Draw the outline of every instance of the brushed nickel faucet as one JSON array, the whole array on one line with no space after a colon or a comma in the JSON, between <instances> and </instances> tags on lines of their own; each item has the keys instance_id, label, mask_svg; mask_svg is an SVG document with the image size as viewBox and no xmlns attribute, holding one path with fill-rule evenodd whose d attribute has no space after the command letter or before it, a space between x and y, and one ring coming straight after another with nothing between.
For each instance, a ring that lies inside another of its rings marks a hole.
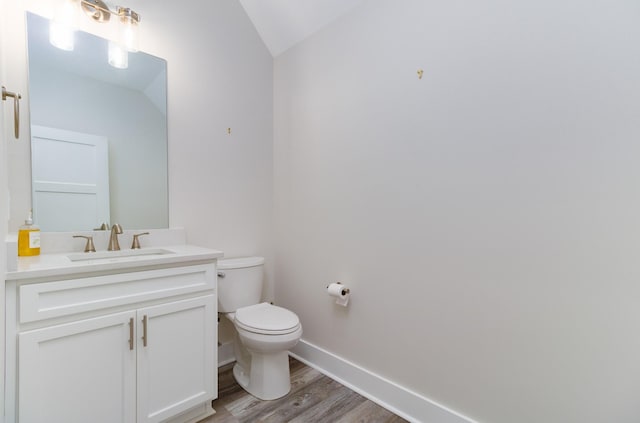
<instances>
[{"instance_id":1,"label":"brushed nickel faucet","mask_svg":"<svg viewBox=\"0 0 640 423\"><path fill-rule=\"evenodd\" d=\"M119 251L120 247L118 239L118 235L123 233L122 227L117 223L112 224L110 239L109 240L108 251Z\"/></svg>"}]
</instances>

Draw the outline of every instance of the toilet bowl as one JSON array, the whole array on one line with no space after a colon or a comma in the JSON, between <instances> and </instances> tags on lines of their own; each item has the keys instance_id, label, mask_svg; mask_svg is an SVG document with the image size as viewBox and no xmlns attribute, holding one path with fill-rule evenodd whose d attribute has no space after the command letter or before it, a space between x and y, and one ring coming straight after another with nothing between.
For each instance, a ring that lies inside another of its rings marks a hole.
<instances>
[{"instance_id":1,"label":"toilet bowl","mask_svg":"<svg viewBox=\"0 0 640 423\"><path fill-rule=\"evenodd\" d=\"M234 350L236 361L233 371L234 377L241 387L257 398L265 400L277 399L287 394L290 390L290 378L288 350L297 344L302 334L302 327L297 315L290 310L267 303L258 303L262 285L262 267L265 259L258 257L246 257L248 258L219 260L218 303L220 312L233 323L235 329Z\"/></svg>"},{"instance_id":2,"label":"toilet bowl","mask_svg":"<svg viewBox=\"0 0 640 423\"><path fill-rule=\"evenodd\" d=\"M290 379L288 350L296 345L302 334L302 328L296 315L288 310L265 303L238 309L235 314L230 313L226 316L233 321L236 331L236 364L233 369L234 377L243 389L260 399L267 400L279 398L287 394L290 390Z\"/></svg>"}]
</instances>

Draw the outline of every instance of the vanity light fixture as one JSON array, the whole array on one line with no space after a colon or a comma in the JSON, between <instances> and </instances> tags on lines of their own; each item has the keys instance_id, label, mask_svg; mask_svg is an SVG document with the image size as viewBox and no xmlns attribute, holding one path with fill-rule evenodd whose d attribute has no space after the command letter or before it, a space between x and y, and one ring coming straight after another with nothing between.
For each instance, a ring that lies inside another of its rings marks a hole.
<instances>
[{"instance_id":1,"label":"vanity light fixture","mask_svg":"<svg viewBox=\"0 0 640 423\"><path fill-rule=\"evenodd\" d=\"M95 22L102 23L109 22L112 15L118 17L118 32L117 41L109 41L108 60L109 64L117 68L124 69L128 68L128 52L137 52L139 43L139 29L140 15L129 8L117 6L115 11L111 10L102 0L63 0L55 13L50 26L50 43L59 48L70 51L74 49L74 34L77 27L77 3L84 13Z\"/></svg>"}]
</instances>

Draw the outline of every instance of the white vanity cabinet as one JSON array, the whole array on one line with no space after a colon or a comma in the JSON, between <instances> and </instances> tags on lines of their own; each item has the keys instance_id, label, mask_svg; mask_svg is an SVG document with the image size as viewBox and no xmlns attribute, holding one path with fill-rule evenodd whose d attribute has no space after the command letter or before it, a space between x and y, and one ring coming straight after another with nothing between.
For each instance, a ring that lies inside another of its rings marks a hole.
<instances>
[{"instance_id":1,"label":"white vanity cabinet","mask_svg":"<svg viewBox=\"0 0 640 423\"><path fill-rule=\"evenodd\" d=\"M216 261L200 261L191 263L134 267L128 270L105 271L47 278L23 278L6 281L7 339L7 364L6 421L18 423L70 423L165 422L178 423L195 422L213 413L210 402L217 397L217 328Z\"/></svg>"}]
</instances>

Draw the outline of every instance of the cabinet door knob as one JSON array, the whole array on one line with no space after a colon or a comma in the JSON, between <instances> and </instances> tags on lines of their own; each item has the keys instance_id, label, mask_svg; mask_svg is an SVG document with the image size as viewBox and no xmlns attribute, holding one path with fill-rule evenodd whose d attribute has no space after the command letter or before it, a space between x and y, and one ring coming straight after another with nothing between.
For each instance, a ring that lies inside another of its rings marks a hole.
<instances>
[{"instance_id":1,"label":"cabinet door knob","mask_svg":"<svg viewBox=\"0 0 640 423\"><path fill-rule=\"evenodd\" d=\"M143 347L147 347L147 340L148 342L147 332L148 318L145 314L142 320L143 326L143 334L142 338L143 342Z\"/></svg>"}]
</instances>

